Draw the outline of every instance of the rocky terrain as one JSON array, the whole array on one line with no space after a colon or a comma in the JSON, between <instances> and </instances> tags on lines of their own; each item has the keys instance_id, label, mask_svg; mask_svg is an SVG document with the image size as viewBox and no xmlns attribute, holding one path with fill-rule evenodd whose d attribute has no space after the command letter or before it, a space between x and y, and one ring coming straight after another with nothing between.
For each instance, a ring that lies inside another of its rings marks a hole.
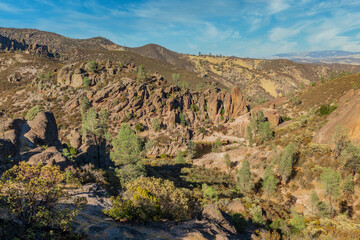
<instances>
[{"instance_id":1,"label":"rocky terrain","mask_svg":"<svg viewBox=\"0 0 360 240\"><path fill-rule=\"evenodd\" d=\"M102 38L75 40L51 33L34 30L0 28L0 172L4 175L23 161L32 166L57 166L66 175L65 190L72 197L85 197L88 206L83 208L71 224L71 232L84 239L306 239L323 238L346 239L359 237L360 204L359 199L359 117L358 110L360 78L358 67L349 65L306 65L284 60L243 59L231 57L201 55L194 56L175 53L154 44L134 49L124 48ZM181 220L167 216L159 219L155 216L144 222L125 214L117 217L108 212L117 206L117 197L127 204L126 196L134 193L139 194L131 200L142 198L155 209L176 205L187 198L186 217L182 216ZM0 207L0 223L24 224L13 219L4 207ZM139 165L119 163L123 156L117 152L127 148L134 151L128 157ZM152 192L154 177L161 180L166 190ZM338 181L332 186L338 194L330 199L331 193L325 186L327 179ZM119 143L120 133L127 125L130 129L125 136L130 144ZM183 197L176 200L155 194L165 194L170 191ZM323 174L330 168L339 178L325 178ZM145 181L149 188L142 189L141 181ZM141 167L141 176L133 176ZM140 180L136 189L130 186ZM125 182L126 177L136 178ZM131 170L124 175L127 166ZM0 234L7 232L1 227Z\"/></svg>"}]
</instances>

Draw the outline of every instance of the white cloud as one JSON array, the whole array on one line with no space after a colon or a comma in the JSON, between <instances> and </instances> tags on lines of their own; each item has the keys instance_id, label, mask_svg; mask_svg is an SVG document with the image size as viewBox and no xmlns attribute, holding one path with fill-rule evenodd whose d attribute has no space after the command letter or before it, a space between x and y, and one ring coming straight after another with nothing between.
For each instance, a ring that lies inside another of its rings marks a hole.
<instances>
[{"instance_id":1,"label":"white cloud","mask_svg":"<svg viewBox=\"0 0 360 240\"><path fill-rule=\"evenodd\" d=\"M296 35L300 32L301 28L294 28L296 29L290 28L285 28L277 27L272 29L271 28L269 36L270 40L275 42L277 41L281 41L286 39L290 37L292 37Z\"/></svg>"},{"instance_id":2,"label":"white cloud","mask_svg":"<svg viewBox=\"0 0 360 240\"><path fill-rule=\"evenodd\" d=\"M269 0L269 6L268 6L270 14L274 14L284 10L290 7L290 4L286 1L288 0Z\"/></svg>"}]
</instances>

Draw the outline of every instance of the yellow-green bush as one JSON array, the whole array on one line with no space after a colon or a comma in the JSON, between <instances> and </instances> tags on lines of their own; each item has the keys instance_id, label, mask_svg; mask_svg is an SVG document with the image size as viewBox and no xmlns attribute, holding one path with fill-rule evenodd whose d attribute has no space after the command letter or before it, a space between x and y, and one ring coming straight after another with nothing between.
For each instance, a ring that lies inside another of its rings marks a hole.
<instances>
[{"instance_id":1,"label":"yellow-green bush","mask_svg":"<svg viewBox=\"0 0 360 240\"><path fill-rule=\"evenodd\" d=\"M113 199L113 205L112 209L103 211L108 215L117 220L121 220L124 219L132 221L147 221L151 220L158 221L161 216L161 210L157 200L155 196L148 190L138 186L138 187L130 189L126 192L124 198L119 196Z\"/></svg>"},{"instance_id":2,"label":"yellow-green bush","mask_svg":"<svg viewBox=\"0 0 360 240\"><path fill-rule=\"evenodd\" d=\"M65 174L60 170L58 166L45 166L41 165L33 166L22 161L20 164L13 167L2 175L0 183L0 199L4 205L8 208L14 218L21 221L24 225L24 229L35 228L41 228L46 227L66 230L70 229L71 224L78 212L80 208L85 202L85 198L77 198L70 202L68 202L70 196L63 189L63 183L65 179ZM64 208L59 206L68 203L74 204L75 208Z\"/></svg>"},{"instance_id":3,"label":"yellow-green bush","mask_svg":"<svg viewBox=\"0 0 360 240\"><path fill-rule=\"evenodd\" d=\"M190 202L190 194L189 190L177 188L175 187L173 182L167 180L150 177L142 177L125 185L126 191L120 196L113 198L113 209L104 212L118 221L122 219L143 221L164 219L175 220L183 220L189 218L191 213L189 206Z\"/></svg>"},{"instance_id":4,"label":"yellow-green bush","mask_svg":"<svg viewBox=\"0 0 360 240\"><path fill-rule=\"evenodd\" d=\"M140 187L149 191L157 198L160 208L162 212L162 218L172 220L181 220L186 219L191 216L189 216L190 191L186 189L181 189L175 187L172 181L151 177L141 177L133 182L126 184L126 189L132 189Z\"/></svg>"}]
</instances>

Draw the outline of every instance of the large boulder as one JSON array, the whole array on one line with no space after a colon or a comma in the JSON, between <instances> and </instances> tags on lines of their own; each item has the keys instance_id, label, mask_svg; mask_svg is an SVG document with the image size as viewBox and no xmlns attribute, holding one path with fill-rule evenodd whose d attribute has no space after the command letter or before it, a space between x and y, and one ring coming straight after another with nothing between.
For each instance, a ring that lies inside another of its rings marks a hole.
<instances>
[{"instance_id":1,"label":"large boulder","mask_svg":"<svg viewBox=\"0 0 360 240\"><path fill-rule=\"evenodd\" d=\"M230 234L229 235L238 233L237 232L235 228L234 224L230 216L220 210L218 206L213 204L210 204L205 207L202 213L202 215L201 219L209 222L215 225L215 227L222 231L223 232Z\"/></svg>"},{"instance_id":2,"label":"large boulder","mask_svg":"<svg viewBox=\"0 0 360 240\"><path fill-rule=\"evenodd\" d=\"M58 151L56 147L50 147L45 150L39 153L34 155L29 158L28 163L34 165L42 164L47 165L56 165L60 166L60 167L63 171L69 164L66 158Z\"/></svg>"},{"instance_id":3,"label":"large boulder","mask_svg":"<svg viewBox=\"0 0 360 240\"><path fill-rule=\"evenodd\" d=\"M54 116L53 113L49 112L40 112L34 119L34 120L28 122L30 129L24 136L28 139L28 144L31 148L37 145L45 145L50 146L57 145L58 143L58 131L56 121Z\"/></svg>"}]
</instances>

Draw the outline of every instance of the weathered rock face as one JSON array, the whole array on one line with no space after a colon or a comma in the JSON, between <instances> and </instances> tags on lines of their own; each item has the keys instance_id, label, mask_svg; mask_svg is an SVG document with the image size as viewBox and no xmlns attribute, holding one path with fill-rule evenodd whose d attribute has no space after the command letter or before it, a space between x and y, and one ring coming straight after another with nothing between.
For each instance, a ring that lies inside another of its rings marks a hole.
<instances>
[{"instance_id":1,"label":"weathered rock face","mask_svg":"<svg viewBox=\"0 0 360 240\"><path fill-rule=\"evenodd\" d=\"M248 112L248 110L246 100L244 96L242 95L239 87L236 86L232 88L231 94L227 95L224 102L225 108L225 112L228 119L232 118L236 118Z\"/></svg>"},{"instance_id":2,"label":"weathered rock face","mask_svg":"<svg viewBox=\"0 0 360 240\"><path fill-rule=\"evenodd\" d=\"M72 64L70 64L66 65L59 70L57 77L57 82L63 85L71 86L74 87L78 87L82 86L84 77L88 77L88 74L84 72L85 71L81 68L75 68L75 63Z\"/></svg>"},{"instance_id":3,"label":"weathered rock face","mask_svg":"<svg viewBox=\"0 0 360 240\"><path fill-rule=\"evenodd\" d=\"M359 144L360 136L360 90L356 90L356 91L352 89L343 96L339 101L338 106L340 106L327 117L327 123L317 132L313 138L313 142L321 144L332 144L332 137L337 126L341 125L343 129L347 131L351 140L355 144Z\"/></svg>"},{"instance_id":4,"label":"weathered rock face","mask_svg":"<svg viewBox=\"0 0 360 240\"><path fill-rule=\"evenodd\" d=\"M41 45L36 43L30 44L26 44L24 40L11 39L5 36L1 35L0 36L0 50L2 50L6 52L12 52L20 50L32 54L53 57L57 56L58 55L49 51L47 46Z\"/></svg>"},{"instance_id":5,"label":"weathered rock face","mask_svg":"<svg viewBox=\"0 0 360 240\"><path fill-rule=\"evenodd\" d=\"M53 113L49 112L41 112L31 121L28 124L30 128L30 131L25 134L25 136L28 140L28 145L32 147L38 145L43 145L52 146L56 144L57 144L58 138L58 131L56 121L54 116Z\"/></svg>"},{"instance_id":6,"label":"weathered rock face","mask_svg":"<svg viewBox=\"0 0 360 240\"><path fill-rule=\"evenodd\" d=\"M56 147L50 147L40 153L34 155L29 158L28 163L34 165L42 164L47 165L56 165L60 166L60 167L63 171L69 164L66 158L58 151Z\"/></svg>"}]
</instances>

